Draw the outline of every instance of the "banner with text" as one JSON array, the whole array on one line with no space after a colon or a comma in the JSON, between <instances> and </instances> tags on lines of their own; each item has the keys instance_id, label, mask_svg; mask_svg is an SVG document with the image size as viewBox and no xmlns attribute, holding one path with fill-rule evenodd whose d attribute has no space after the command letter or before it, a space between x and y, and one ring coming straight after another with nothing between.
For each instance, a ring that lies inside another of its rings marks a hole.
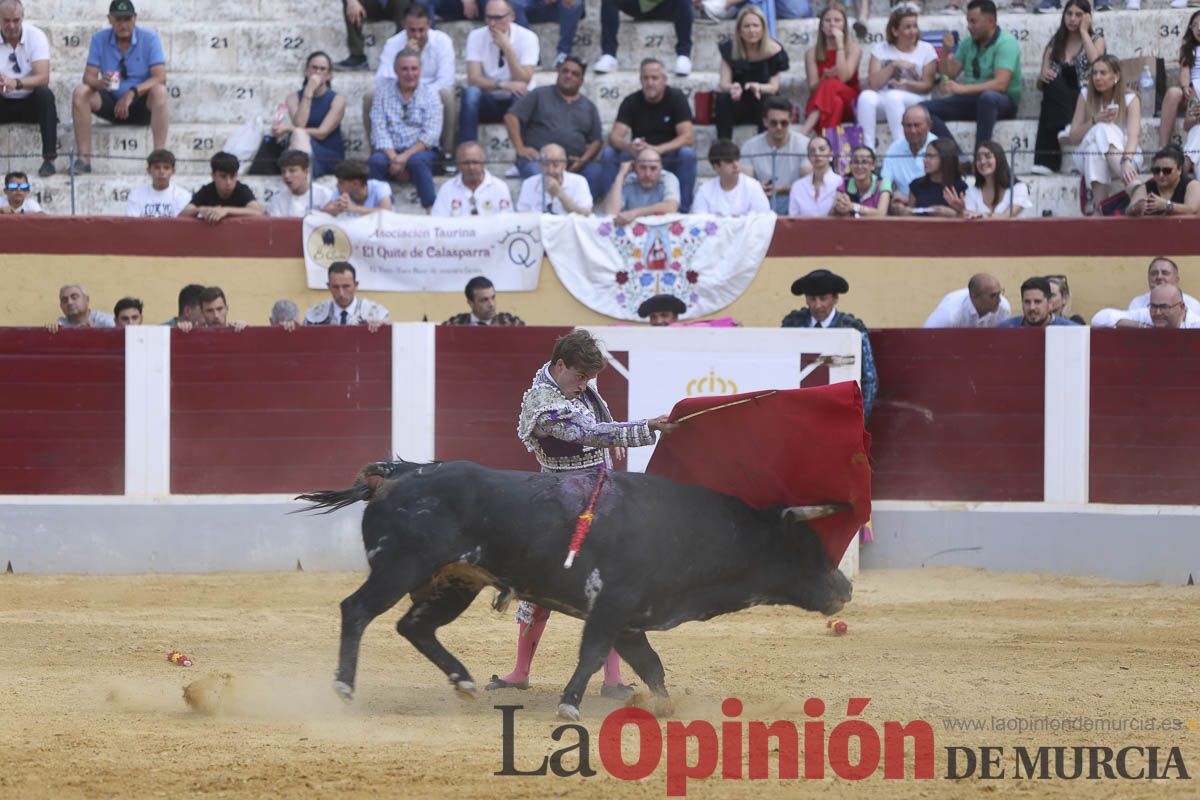
<instances>
[{"instance_id":1,"label":"banner with text","mask_svg":"<svg viewBox=\"0 0 1200 800\"><path fill-rule=\"evenodd\" d=\"M470 278L485 274L500 292L536 291L543 253L538 213L526 213L454 218L404 215L383 211L359 217L334 217L321 212L311 212L303 221L304 249L308 288L321 289L326 287L328 266L337 261L348 261L355 267L361 290L410 292L427 291L461 292Z\"/></svg>"},{"instance_id":2,"label":"banner with text","mask_svg":"<svg viewBox=\"0 0 1200 800\"><path fill-rule=\"evenodd\" d=\"M684 319L693 319L720 311L739 297L753 280L769 248L776 221L775 213L759 213L726 219L709 215L666 215L636 219L628 225L617 225L612 217L544 216L541 230L547 254L561 282L573 296L594 311L619 319L636 321L638 305L655 294L671 294L684 302L688 309Z\"/></svg>"}]
</instances>

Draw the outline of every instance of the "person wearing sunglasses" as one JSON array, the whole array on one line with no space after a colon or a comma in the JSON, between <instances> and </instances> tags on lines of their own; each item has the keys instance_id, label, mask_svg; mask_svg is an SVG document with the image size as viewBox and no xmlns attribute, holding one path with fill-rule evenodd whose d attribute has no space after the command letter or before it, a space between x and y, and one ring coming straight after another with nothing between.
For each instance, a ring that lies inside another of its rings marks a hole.
<instances>
[{"instance_id":1,"label":"person wearing sunglasses","mask_svg":"<svg viewBox=\"0 0 1200 800\"><path fill-rule=\"evenodd\" d=\"M940 138L953 138L945 121L976 121L976 144L991 140L996 120L1014 118L1020 101L1022 80L1020 47L1013 35L998 28L996 4L990 0L970 0L967 13L968 36L964 37L952 55L953 34L947 31L938 68L943 79L938 88L941 96L923 103L931 115L934 133Z\"/></svg>"},{"instance_id":2,"label":"person wearing sunglasses","mask_svg":"<svg viewBox=\"0 0 1200 800\"><path fill-rule=\"evenodd\" d=\"M43 210L37 200L29 196L31 186L27 176L24 172L15 171L5 174L4 191L7 200L7 204L0 204L0 213L7 214L42 214Z\"/></svg>"},{"instance_id":3,"label":"person wearing sunglasses","mask_svg":"<svg viewBox=\"0 0 1200 800\"><path fill-rule=\"evenodd\" d=\"M503 116L518 98L528 93L535 85L534 77L540 57L540 43L537 35L529 29L515 23L513 5L507 0L489 0L485 8L485 26L473 30L468 36L466 45L467 85L463 91L459 123L459 142L478 141L478 123L494 123L503 121Z\"/></svg>"},{"instance_id":4,"label":"person wearing sunglasses","mask_svg":"<svg viewBox=\"0 0 1200 800\"><path fill-rule=\"evenodd\" d=\"M77 154L73 168L75 173L91 173L92 140L92 113L117 125L151 126L154 150L166 148L169 119L165 56L159 36L150 29L138 27L135 8L131 0L111 0L108 17L110 28L98 31L92 36L82 81L73 92L72 112Z\"/></svg>"},{"instance_id":5,"label":"person wearing sunglasses","mask_svg":"<svg viewBox=\"0 0 1200 800\"><path fill-rule=\"evenodd\" d=\"M741 148L741 165L744 172L759 181L775 212L782 215L787 215L792 185L813 171L807 156L808 140L791 121L793 107L789 99L773 95L764 103L763 132L749 139Z\"/></svg>"},{"instance_id":6,"label":"person wearing sunglasses","mask_svg":"<svg viewBox=\"0 0 1200 800\"><path fill-rule=\"evenodd\" d=\"M1128 216L1154 215L1159 216L1193 216L1200 212L1200 182L1184 174L1184 155L1177 145L1168 145L1156 153L1152 161L1151 178L1133 189L1130 196L1130 204L1127 211Z\"/></svg>"},{"instance_id":7,"label":"person wearing sunglasses","mask_svg":"<svg viewBox=\"0 0 1200 800\"><path fill-rule=\"evenodd\" d=\"M56 128L58 120L53 93L49 87L50 73L50 52L48 39L42 30L32 25L23 24L24 12L21 0L0 0L0 31L3 37L3 45L0 49L0 124L17 123L38 123L41 136L43 162L37 173L41 177L49 177L56 172L57 140Z\"/></svg>"}]
</instances>

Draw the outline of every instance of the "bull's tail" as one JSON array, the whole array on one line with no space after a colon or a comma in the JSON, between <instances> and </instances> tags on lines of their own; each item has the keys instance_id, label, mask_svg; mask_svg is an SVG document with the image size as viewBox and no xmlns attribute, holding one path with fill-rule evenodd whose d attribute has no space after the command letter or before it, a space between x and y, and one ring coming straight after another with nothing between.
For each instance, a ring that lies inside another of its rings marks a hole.
<instances>
[{"instance_id":1,"label":"bull's tail","mask_svg":"<svg viewBox=\"0 0 1200 800\"><path fill-rule=\"evenodd\" d=\"M428 465L415 462L401 460L375 462L364 467L357 476L352 487L342 490L323 490L299 495L296 499L310 502L311 505L291 513L311 512L324 509L321 513L327 514L358 502L370 500L382 482L387 479L395 479L426 466L436 467L439 462L432 462Z\"/></svg>"}]
</instances>

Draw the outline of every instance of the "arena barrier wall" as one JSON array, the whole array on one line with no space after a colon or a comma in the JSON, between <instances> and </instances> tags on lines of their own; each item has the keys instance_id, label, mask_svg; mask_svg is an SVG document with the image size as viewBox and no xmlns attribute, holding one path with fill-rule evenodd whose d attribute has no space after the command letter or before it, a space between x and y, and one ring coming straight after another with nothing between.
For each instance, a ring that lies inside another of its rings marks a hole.
<instances>
[{"instance_id":1,"label":"arena barrier wall","mask_svg":"<svg viewBox=\"0 0 1200 800\"><path fill-rule=\"evenodd\" d=\"M21 366L6 374L9 430L27 432L6 454L0 509L0 563L11 559L17 569L51 571L183 571L261 567L266 564L346 564L330 531L358 516L349 512L321 519L283 516L298 505L279 493L348 485L361 463L397 453L413 460L466 457L497 466L530 469L534 464L514 437L516 401L564 328L460 329L413 323L372 335L364 329L197 331L186 334L159 327L83 332L0 330L0 356ZM872 334L882 383L872 427L877 486L876 541L863 552L866 566L900 566L942 549L941 562L978 565L981 551L1003 552L987 562L1016 569L1100 573L1128 579L1173 581L1184 568L1198 573L1194 529L1200 483L1188 443L1196 437L1195 411L1162 405L1163 390L1147 377L1175 373L1172 386L1183 388L1196 379L1182 365L1199 341L1191 332L1052 329L1044 331L879 331ZM820 337L846 331L655 329L630 326L604 329L616 365L603 373L602 387L619 417L629 408L630 391L622 376L638 347L673 350L746 350L750 341L763 350L825 353ZM92 469L75 452L88 435L108 436L104 466ZM1114 473L1111 458L1092 465L1092 453L1137 444L1134 465ZM208 536L217 529L234 550L227 558L203 542L175 545L184 530ZM113 410L115 363L124 365L125 414ZM1095 559L1093 529L1107 531L1112 558ZM1104 506L1115 485L1137 506ZM1170 413L1174 424L1150 425L1144 420ZM105 482L87 483L89 470L109 475ZM229 494L268 493L227 503ZM1089 515L1108 520L1103 526L1084 525ZM109 386L103 392L90 385L106 375ZM1020 545L1040 531L1037 549ZM56 378L47 400L46 375ZM1023 536L1004 536L1016 524Z\"/></svg>"},{"instance_id":2,"label":"arena barrier wall","mask_svg":"<svg viewBox=\"0 0 1200 800\"><path fill-rule=\"evenodd\" d=\"M985 270L999 277L1013 301L1024 278L1039 274L1068 274L1073 289L1073 311L1089 317L1099 308L1128 305L1129 299L1146 291L1146 266L1154 256L1167 254L1180 263L1185 289L1200 276L1200 240L1194 234L1195 222L1183 218L1107 219L1051 219L1012 221L779 219L768 255L745 293L718 315L731 316L747 327L776 327L787 312L803 303L789 292L793 279L815 268L829 268L848 278L851 289L840 304L873 328L919 327L944 293L963 287L972 273ZM57 316L56 297L61 284L83 282L95 308L110 310L119 298L133 293L144 301L148 321L160 322L174 317L178 288L191 282L222 286L230 305L230 318L265 325L273 302L286 297L304 307L329 298L327 292L307 289L301 251L300 221L292 219L225 220L215 228L194 220L143 220L108 217L0 217L0 269L7 290L0 298L0 317L9 325L38 326ZM584 306L566 290L547 260L542 263L537 291L502 293L500 307L538 325L608 325L613 321ZM367 293L363 295L386 305L393 321L440 321L467 309L461 292Z\"/></svg>"}]
</instances>

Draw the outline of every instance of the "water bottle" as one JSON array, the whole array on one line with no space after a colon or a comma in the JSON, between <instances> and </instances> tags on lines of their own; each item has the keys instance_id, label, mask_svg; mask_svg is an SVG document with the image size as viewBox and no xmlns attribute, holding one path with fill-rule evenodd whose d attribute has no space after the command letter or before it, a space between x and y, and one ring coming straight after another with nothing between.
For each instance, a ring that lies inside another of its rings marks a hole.
<instances>
[{"instance_id":1,"label":"water bottle","mask_svg":"<svg viewBox=\"0 0 1200 800\"><path fill-rule=\"evenodd\" d=\"M1155 102L1156 98L1155 81L1149 65L1144 65L1141 75L1138 81L1138 94L1143 117L1153 118L1155 114Z\"/></svg>"}]
</instances>

